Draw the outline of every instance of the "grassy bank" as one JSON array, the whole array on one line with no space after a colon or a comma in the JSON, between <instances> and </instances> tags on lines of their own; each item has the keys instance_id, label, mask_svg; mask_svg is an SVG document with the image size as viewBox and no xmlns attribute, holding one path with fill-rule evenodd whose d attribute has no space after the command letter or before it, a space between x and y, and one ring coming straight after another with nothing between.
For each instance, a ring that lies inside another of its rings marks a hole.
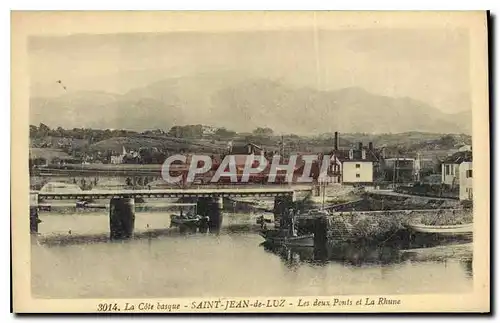
<instances>
[{"instance_id":1,"label":"grassy bank","mask_svg":"<svg viewBox=\"0 0 500 323\"><path fill-rule=\"evenodd\" d=\"M336 214L328 218L329 235L332 241L344 241L374 243L385 242L393 240L409 238L409 235L403 234L406 238L401 235L402 232L408 232L406 224L411 223L419 223L427 225L454 225L472 223L472 219L473 215L471 210L437 210L435 211L395 212L369 213L352 213Z\"/></svg>"},{"instance_id":2,"label":"grassy bank","mask_svg":"<svg viewBox=\"0 0 500 323\"><path fill-rule=\"evenodd\" d=\"M405 220L403 214L392 214L388 215L380 214L376 216L367 214L347 215L334 215L328 219L329 234L331 239L335 241L366 241L368 242L383 241L400 231L405 229L404 224Z\"/></svg>"},{"instance_id":3,"label":"grassy bank","mask_svg":"<svg viewBox=\"0 0 500 323\"><path fill-rule=\"evenodd\" d=\"M459 211L449 210L438 210L435 214L431 214L423 215L414 220L420 223L426 225L436 226L451 225L458 225L472 223L473 221L473 214L472 210L463 210Z\"/></svg>"}]
</instances>

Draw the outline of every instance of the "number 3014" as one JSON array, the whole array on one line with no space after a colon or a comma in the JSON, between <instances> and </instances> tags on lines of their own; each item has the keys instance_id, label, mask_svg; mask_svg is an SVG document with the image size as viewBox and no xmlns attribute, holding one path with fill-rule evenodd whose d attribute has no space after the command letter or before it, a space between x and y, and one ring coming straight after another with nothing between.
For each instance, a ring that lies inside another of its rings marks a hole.
<instances>
[{"instance_id":1,"label":"number 3014","mask_svg":"<svg viewBox=\"0 0 500 323\"><path fill-rule=\"evenodd\" d=\"M98 304L97 310L101 312L104 311L118 311L120 310L117 304L115 303L100 303L102 304Z\"/></svg>"}]
</instances>

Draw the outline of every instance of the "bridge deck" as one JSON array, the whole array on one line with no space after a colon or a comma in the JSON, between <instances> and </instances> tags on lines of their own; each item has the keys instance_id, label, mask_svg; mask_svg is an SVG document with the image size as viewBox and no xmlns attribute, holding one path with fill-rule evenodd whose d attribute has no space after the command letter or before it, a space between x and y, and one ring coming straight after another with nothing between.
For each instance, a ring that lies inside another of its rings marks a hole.
<instances>
[{"instance_id":1,"label":"bridge deck","mask_svg":"<svg viewBox=\"0 0 500 323\"><path fill-rule=\"evenodd\" d=\"M56 200L94 198L92 199L119 197L133 197L166 198L191 197L243 197L247 196L264 197L287 196L293 195L296 192L311 192L312 188L217 188L198 188L196 189L173 189L151 190L96 190L76 192L30 192L33 194L38 194L39 198Z\"/></svg>"}]
</instances>

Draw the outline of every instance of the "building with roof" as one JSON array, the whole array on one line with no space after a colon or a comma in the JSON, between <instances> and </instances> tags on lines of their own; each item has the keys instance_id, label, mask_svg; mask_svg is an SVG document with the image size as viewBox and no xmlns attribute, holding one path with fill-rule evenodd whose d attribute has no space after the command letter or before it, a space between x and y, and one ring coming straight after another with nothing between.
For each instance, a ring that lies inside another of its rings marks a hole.
<instances>
[{"instance_id":1,"label":"building with roof","mask_svg":"<svg viewBox=\"0 0 500 323\"><path fill-rule=\"evenodd\" d=\"M260 156L264 159L264 151L261 147L251 143L246 144L242 145L233 145L231 142L228 148L229 148L229 155L233 156L237 171L242 171L249 156Z\"/></svg>"},{"instance_id":2,"label":"building with roof","mask_svg":"<svg viewBox=\"0 0 500 323\"><path fill-rule=\"evenodd\" d=\"M468 162L472 163L472 151L459 151L449 156L442 162L441 169L442 183L453 187L459 185L460 185L460 165L464 162Z\"/></svg>"},{"instance_id":3,"label":"building with roof","mask_svg":"<svg viewBox=\"0 0 500 323\"><path fill-rule=\"evenodd\" d=\"M234 155L259 155L264 153L264 152L263 148L257 145L251 143L243 144L233 144L231 141L228 145L229 154Z\"/></svg>"},{"instance_id":4,"label":"building with roof","mask_svg":"<svg viewBox=\"0 0 500 323\"><path fill-rule=\"evenodd\" d=\"M332 172L336 182L349 185L356 184L360 184L369 185L373 184L375 166L379 163L379 159L373 148L371 142L367 148L360 142L356 149L352 148L347 150L338 148L338 136L336 132L335 148L332 152Z\"/></svg>"},{"instance_id":5,"label":"building with roof","mask_svg":"<svg viewBox=\"0 0 500 323\"><path fill-rule=\"evenodd\" d=\"M459 196L460 200L473 200L473 186L472 161L463 161L459 166L459 183L460 187L459 190Z\"/></svg>"}]
</instances>

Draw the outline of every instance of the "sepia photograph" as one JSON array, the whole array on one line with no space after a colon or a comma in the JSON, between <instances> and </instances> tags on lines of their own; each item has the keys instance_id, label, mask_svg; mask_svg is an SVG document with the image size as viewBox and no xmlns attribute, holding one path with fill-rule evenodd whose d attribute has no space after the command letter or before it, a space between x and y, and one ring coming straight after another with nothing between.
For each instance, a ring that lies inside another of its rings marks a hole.
<instances>
[{"instance_id":1,"label":"sepia photograph","mask_svg":"<svg viewBox=\"0 0 500 323\"><path fill-rule=\"evenodd\" d=\"M157 313L344 312L489 312L489 240L490 194L487 12L321 12L21 12L12 12L12 91L12 219L14 312L153 312Z\"/></svg>"}]
</instances>

